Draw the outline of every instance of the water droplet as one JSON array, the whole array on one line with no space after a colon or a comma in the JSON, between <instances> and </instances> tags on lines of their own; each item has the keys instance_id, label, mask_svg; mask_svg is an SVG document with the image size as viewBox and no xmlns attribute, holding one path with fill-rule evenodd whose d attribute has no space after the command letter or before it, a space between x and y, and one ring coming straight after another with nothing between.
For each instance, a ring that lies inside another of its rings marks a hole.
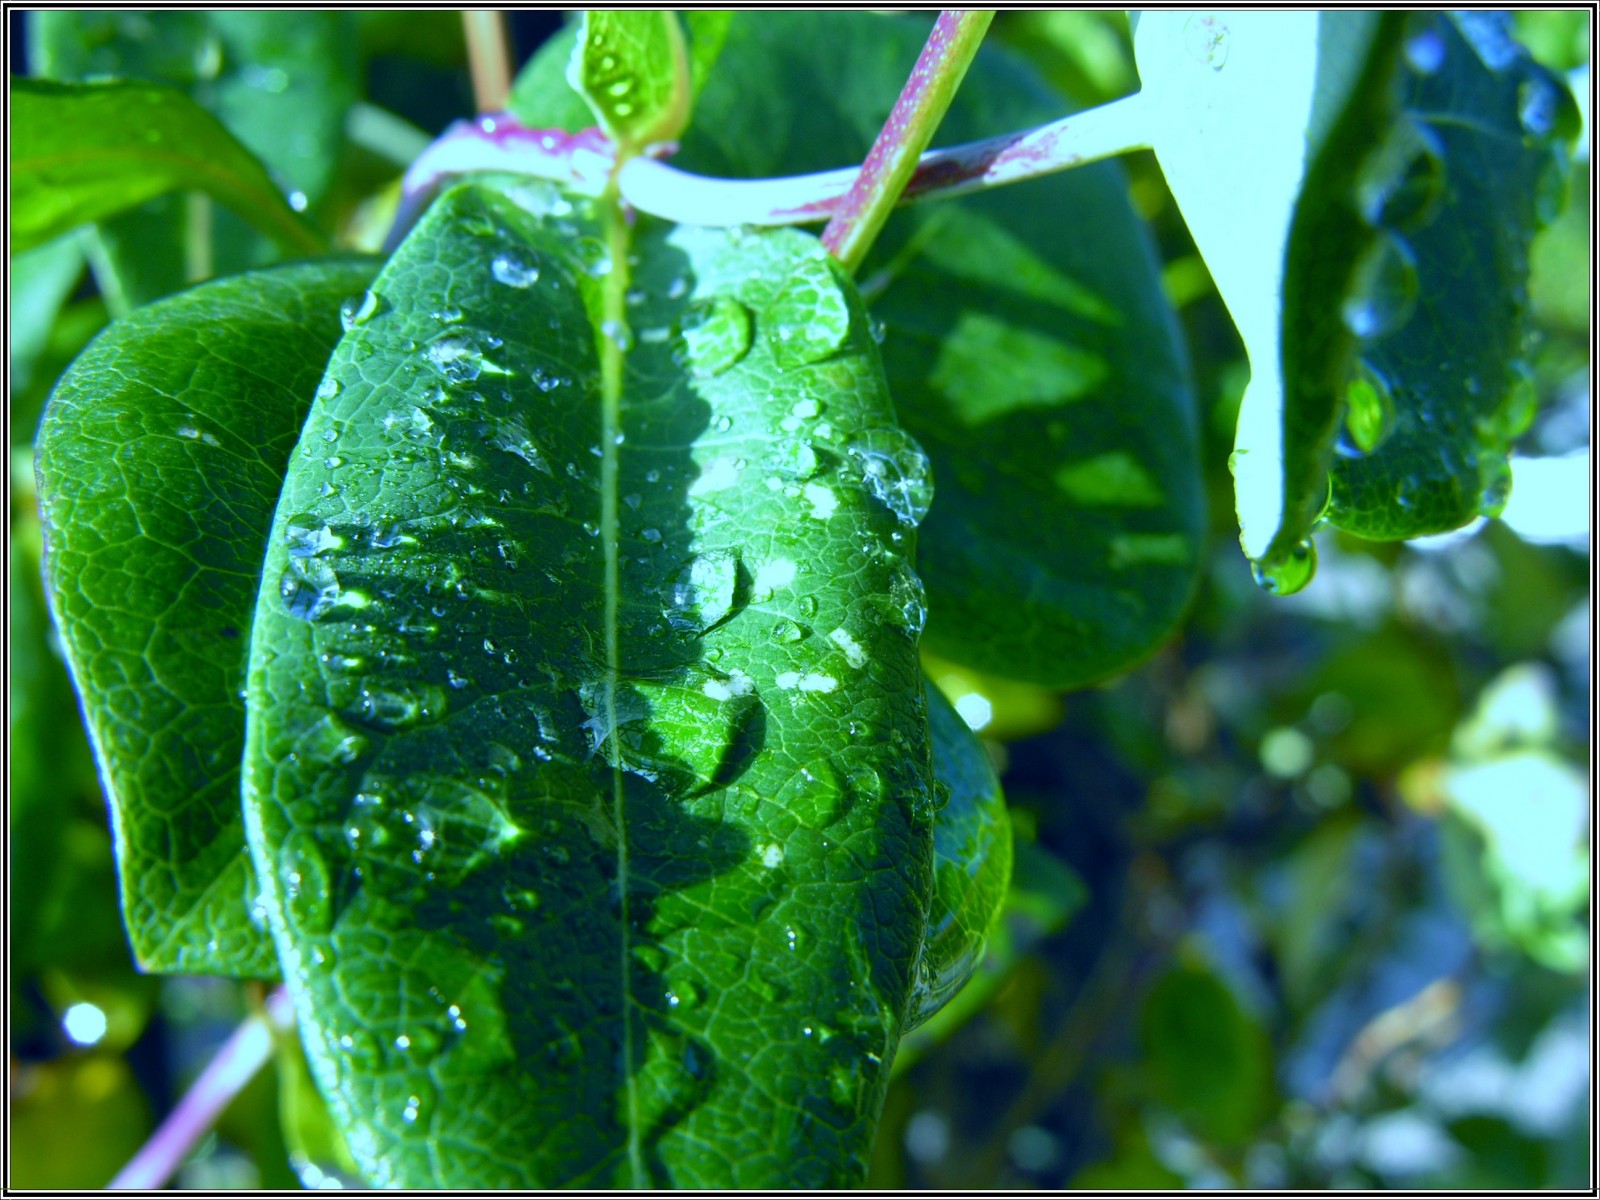
<instances>
[{"instance_id":1,"label":"water droplet","mask_svg":"<svg viewBox=\"0 0 1600 1200\"><path fill-rule=\"evenodd\" d=\"M375 292L368 290L359 297L352 297L342 303L340 313L342 326L347 331L371 319L378 311L380 300Z\"/></svg>"},{"instance_id":2,"label":"water droplet","mask_svg":"<svg viewBox=\"0 0 1600 1200\"><path fill-rule=\"evenodd\" d=\"M425 359L452 383L466 383L475 381L484 373L504 375L509 373L487 358L479 341L470 331L451 331L440 336L431 342L425 352ZM499 343L497 338L491 343L486 340L485 345L490 348Z\"/></svg>"},{"instance_id":3,"label":"water droplet","mask_svg":"<svg viewBox=\"0 0 1600 1200\"><path fill-rule=\"evenodd\" d=\"M279 594L289 615L307 621L319 620L329 612L339 600L341 589L337 576L331 567L315 558L292 558L280 577Z\"/></svg>"},{"instance_id":4,"label":"water droplet","mask_svg":"<svg viewBox=\"0 0 1600 1200\"><path fill-rule=\"evenodd\" d=\"M927 612L924 588L914 570L902 559L893 556L888 593L880 602L880 607L893 625L914 641L918 639L925 625Z\"/></svg>"},{"instance_id":5,"label":"water droplet","mask_svg":"<svg viewBox=\"0 0 1600 1200\"><path fill-rule=\"evenodd\" d=\"M861 465L864 481L872 495L890 511L902 525L915 527L925 518L933 498L933 489L927 456L913 438L902 430L886 428L866 432L846 448Z\"/></svg>"},{"instance_id":6,"label":"water droplet","mask_svg":"<svg viewBox=\"0 0 1600 1200\"><path fill-rule=\"evenodd\" d=\"M540 268L536 259L528 261L508 252L495 255L491 262L491 273L494 279L504 285L515 288L524 289L536 283L540 276Z\"/></svg>"},{"instance_id":7,"label":"water droplet","mask_svg":"<svg viewBox=\"0 0 1600 1200\"><path fill-rule=\"evenodd\" d=\"M381 729L395 730L441 719L448 709L444 690L435 686L417 684L388 687L370 686L361 689L356 708L350 715Z\"/></svg>"},{"instance_id":8,"label":"water droplet","mask_svg":"<svg viewBox=\"0 0 1600 1200\"><path fill-rule=\"evenodd\" d=\"M1394 234L1380 233L1372 245L1357 262L1352 273L1351 291L1342 304L1341 310L1346 326L1357 336L1364 339L1377 339L1393 333L1404 325L1414 310L1419 291L1417 268L1414 256L1408 244Z\"/></svg>"},{"instance_id":9,"label":"water droplet","mask_svg":"<svg viewBox=\"0 0 1600 1200\"><path fill-rule=\"evenodd\" d=\"M278 854L278 875L290 916L301 932L316 935L326 934L331 927L332 916L329 901L329 881L328 868L314 838L304 831L297 830L290 833Z\"/></svg>"},{"instance_id":10,"label":"water droplet","mask_svg":"<svg viewBox=\"0 0 1600 1200\"><path fill-rule=\"evenodd\" d=\"M659 543L662 536L660 530L655 528L647 528L642 530L640 535L643 540L649 543Z\"/></svg>"},{"instance_id":11,"label":"water droplet","mask_svg":"<svg viewBox=\"0 0 1600 1200\"><path fill-rule=\"evenodd\" d=\"M741 555L735 550L717 550L695 556L683 569L673 583L666 615L669 625L678 630L701 633L723 621L737 606Z\"/></svg>"},{"instance_id":12,"label":"water droplet","mask_svg":"<svg viewBox=\"0 0 1600 1200\"><path fill-rule=\"evenodd\" d=\"M1436 29L1428 27L1406 39L1403 49L1404 56L1412 69L1421 75L1430 76L1437 72L1442 65L1446 56L1446 48L1443 38Z\"/></svg>"},{"instance_id":13,"label":"water droplet","mask_svg":"<svg viewBox=\"0 0 1600 1200\"><path fill-rule=\"evenodd\" d=\"M1437 214L1445 194L1446 172L1443 146L1432 128L1402 116L1363 164L1357 182L1357 204L1369 225L1411 231L1425 227Z\"/></svg>"},{"instance_id":14,"label":"water droplet","mask_svg":"<svg viewBox=\"0 0 1600 1200\"><path fill-rule=\"evenodd\" d=\"M1338 448L1341 453L1351 456L1370 454L1387 438L1394 428L1396 409L1393 393L1387 379L1363 358L1358 363L1355 375L1347 387L1344 430Z\"/></svg>"},{"instance_id":15,"label":"water droplet","mask_svg":"<svg viewBox=\"0 0 1600 1200\"><path fill-rule=\"evenodd\" d=\"M300 514L290 518L286 524L284 537L291 557L312 557L342 546L344 539L337 535L318 517L313 514Z\"/></svg>"},{"instance_id":16,"label":"water droplet","mask_svg":"<svg viewBox=\"0 0 1600 1200\"><path fill-rule=\"evenodd\" d=\"M800 481L809 480L819 472L821 464L818 454L810 442L799 438L785 438L777 444L771 455L771 467L780 476Z\"/></svg>"},{"instance_id":17,"label":"water droplet","mask_svg":"<svg viewBox=\"0 0 1600 1200\"><path fill-rule=\"evenodd\" d=\"M1271 595L1288 595L1299 591L1309 584L1316 571L1317 556L1314 542L1308 537L1285 556L1265 558L1252 562L1252 573L1257 585Z\"/></svg>"},{"instance_id":18,"label":"water droplet","mask_svg":"<svg viewBox=\"0 0 1600 1200\"><path fill-rule=\"evenodd\" d=\"M1510 364L1507 389L1497 414L1500 438L1507 442L1519 437L1529 429L1538 411L1540 400L1538 389L1531 368L1521 359Z\"/></svg>"},{"instance_id":19,"label":"water droplet","mask_svg":"<svg viewBox=\"0 0 1600 1200\"><path fill-rule=\"evenodd\" d=\"M834 275L830 259L820 255L800 262L762 313L761 322L775 359L781 367L798 367L822 361L840 350L849 334L851 321L848 303Z\"/></svg>"},{"instance_id":20,"label":"water droplet","mask_svg":"<svg viewBox=\"0 0 1600 1200\"><path fill-rule=\"evenodd\" d=\"M1496 454L1486 454L1480 457L1480 476L1482 483L1478 514L1487 518L1497 518L1502 514L1510 498L1513 480L1512 468L1504 456Z\"/></svg>"},{"instance_id":21,"label":"water droplet","mask_svg":"<svg viewBox=\"0 0 1600 1200\"><path fill-rule=\"evenodd\" d=\"M783 644L793 644L805 639L811 631L799 623L785 619L781 619L772 626L771 636L774 641Z\"/></svg>"},{"instance_id":22,"label":"water droplet","mask_svg":"<svg viewBox=\"0 0 1600 1200\"><path fill-rule=\"evenodd\" d=\"M377 1037L367 1030L357 1028L340 1036L337 1043L343 1056L347 1057L354 1065L368 1069L379 1066L383 1060L383 1049Z\"/></svg>"},{"instance_id":23,"label":"water droplet","mask_svg":"<svg viewBox=\"0 0 1600 1200\"><path fill-rule=\"evenodd\" d=\"M632 347L633 341L631 332L625 322L615 319L607 319L601 323L601 331L604 337L613 343L620 352L627 353Z\"/></svg>"},{"instance_id":24,"label":"water droplet","mask_svg":"<svg viewBox=\"0 0 1600 1200\"><path fill-rule=\"evenodd\" d=\"M696 301L688 307L681 321L680 330L688 365L694 373L703 376L714 376L726 372L746 356L752 343L752 316L743 304L728 296Z\"/></svg>"},{"instance_id":25,"label":"water droplet","mask_svg":"<svg viewBox=\"0 0 1600 1200\"><path fill-rule=\"evenodd\" d=\"M338 396L343 387L337 378L330 375L323 378L316 391L315 396L317 400L330 400Z\"/></svg>"}]
</instances>

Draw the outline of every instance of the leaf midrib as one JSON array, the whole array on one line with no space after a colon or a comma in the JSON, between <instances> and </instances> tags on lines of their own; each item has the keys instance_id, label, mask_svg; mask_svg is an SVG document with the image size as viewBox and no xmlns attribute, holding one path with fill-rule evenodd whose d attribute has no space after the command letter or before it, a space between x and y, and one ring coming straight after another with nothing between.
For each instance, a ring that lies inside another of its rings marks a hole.
<instances>
[{"instance_id":1,"label":"leaf midrib","mask_svg":"<svg viewBox=\"0 0 1600 1200\"><path fill-rule=\"evenodd\" d=\"M616 690L621 676L620 623L620 541L619 500L621 415L625 353L619 340L625 327L628 284L629 231L618 200L612 193L602 202L602 219L605 223L609 269L602 286L601 320L598 342L601 378L601 496L600 533L604 555L604 632L606 674L603 692L604 715L612 789L612 816L617 842L617 879L619 911L619 980L622 993L623 1077L627 1117L626 1142L632 1187L648 1187L639 1134L639 1100L634 1068L633 1010L630 963L629 860L624 805L624 780L617 730Z\"/></svg>"}]
</instances>

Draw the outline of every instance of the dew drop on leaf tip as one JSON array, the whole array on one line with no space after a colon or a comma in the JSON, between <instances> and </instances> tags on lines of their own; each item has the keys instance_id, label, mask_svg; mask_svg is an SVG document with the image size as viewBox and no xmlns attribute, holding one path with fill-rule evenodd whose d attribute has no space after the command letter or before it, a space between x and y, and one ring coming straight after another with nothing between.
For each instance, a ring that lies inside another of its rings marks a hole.
<instances>
[{"instance_id":1,"label":"dew drop on leaf tip","mask_svg":"<svg viewBox=\"0 0 1600 1200\"><path fill-rule=\"evenodd\" d=\"M1308 537L1286 555L1279 557L1264 557L1251 563L1253 577L1258 586L1267 593L1280 596L1292 594L1301 590L1309 584L1316 571L1317 556L1314 542Z\"/></svg>"}]
</instances>

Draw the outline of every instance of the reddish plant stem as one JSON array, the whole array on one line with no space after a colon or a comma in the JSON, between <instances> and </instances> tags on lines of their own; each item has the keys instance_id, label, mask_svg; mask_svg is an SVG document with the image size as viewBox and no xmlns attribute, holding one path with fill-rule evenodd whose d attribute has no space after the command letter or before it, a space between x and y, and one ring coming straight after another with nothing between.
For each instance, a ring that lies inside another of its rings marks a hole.
<instances>
[{"instance_id":1,"label":"reddish plant stem","mask_svg":"<svg viewBox=\"0 0 1600 1200\"><path fill-rule=\"evenodd\" d=\"M271 1058L275 1031L292 1027L293 1008L285 990L280 986L268 995L261 1010L250 1015L236 1029L159 1128L107 1186L111 1190L148 1190L162 1187L171 1179L187 1154L215 1123L229 1104Z\"/></svg>"},{"instance_id":2,"label":"reddish plant stem","mask_svg":"<svg viewBox=\"0 0 1600 1200\"><path fill-rule=\"evenodd\" d=\"M822 243L840 263L852 272L860 265L916 168L919 157L934 135L993 17L993 12L969 11L945 11L940 14L910 76L848 194L823 231Z\"/></svg>"},{"instance_id":3,"label":"reddish plant stem","mask_svg":"<svg viewBox=\"0 0 1600 1200\"><path fill-rule=\"evenodd\" d=\"M498 112L505 107L511 84L511 58L503 13L495 10L466 10L461 13L466 41L476 110L481 114Z\"/></svg>"}]
</instances>

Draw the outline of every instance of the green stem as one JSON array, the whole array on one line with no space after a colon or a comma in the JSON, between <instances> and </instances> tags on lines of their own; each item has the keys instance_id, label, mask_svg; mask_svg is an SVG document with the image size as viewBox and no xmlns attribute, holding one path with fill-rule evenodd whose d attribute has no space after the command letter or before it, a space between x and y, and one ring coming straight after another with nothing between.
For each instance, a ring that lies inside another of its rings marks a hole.
<instances>
[{"instance_id":1,"label":"green stem","mask_svg":"<svg viewBox=\"0 0 1600 1200\"><path fill-rule=\"evenodd\" d=\"M916 168L918 158L931 141L993 18L993 11L945 11L940 14L915 67L846 198L823 232L822 243L845 268L853 273L863 261Z\"/></svg>"}]
</instances>

